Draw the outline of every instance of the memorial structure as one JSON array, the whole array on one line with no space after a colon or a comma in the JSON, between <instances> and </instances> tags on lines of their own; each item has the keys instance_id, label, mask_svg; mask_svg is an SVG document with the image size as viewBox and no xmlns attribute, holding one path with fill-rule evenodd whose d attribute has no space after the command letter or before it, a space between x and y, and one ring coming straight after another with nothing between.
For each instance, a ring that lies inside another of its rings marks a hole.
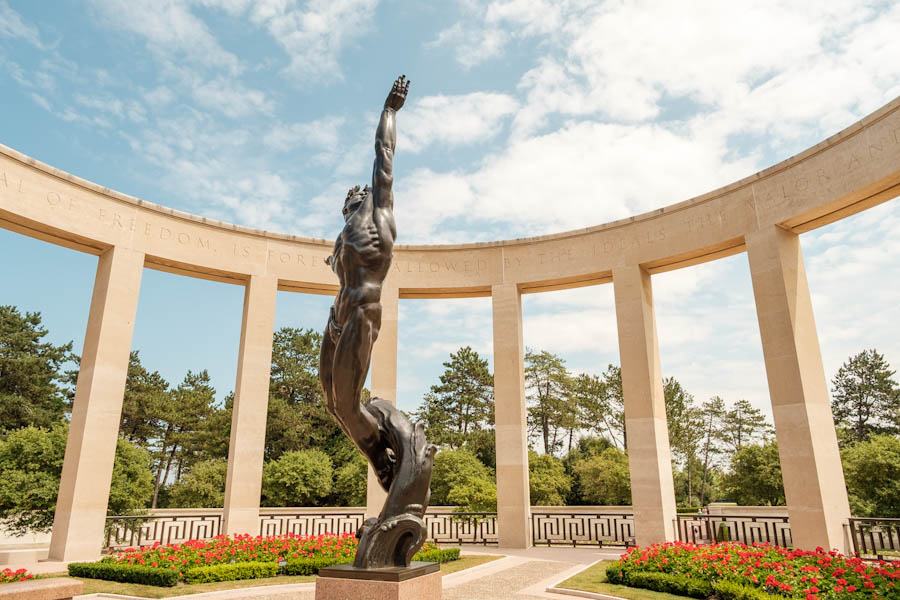
<instances>
[{"instance_id":1,"label":"memorial structure","mask_svg":"<svg viewBox=\"0 0 900 600\"><path fill-rule=\"evenodd\" d=\"M484 296L492 298L499 539L503 547L523 547L529 545L529 496L522 330L521 295L579 286L613 284L630 458L636 542L645 544L674 538L675 504L652 290L652 274L746 252L756 304L794 546L846 549L843 528L849 508L798 235L900 195L900 97L827 140L768 169L701 196L619 221L547 236L482 243L432 246L393 246L394 258L381 291L381 330L372 352L372 394L394 403L396 396L398 300ZM324 260L333 250L327 241L256 230L214 221L142 201L83 180L0 145L0 227L99 257L49 555L59 560L94 559L100 551L123 392L142 272L144 267L245 286L223 522L225 532L257 531L270 363L277 291L335 295L339 282ZM376 482L370 481L369 512L376 513L384 498Z\"/></svg>"}]
</instances>

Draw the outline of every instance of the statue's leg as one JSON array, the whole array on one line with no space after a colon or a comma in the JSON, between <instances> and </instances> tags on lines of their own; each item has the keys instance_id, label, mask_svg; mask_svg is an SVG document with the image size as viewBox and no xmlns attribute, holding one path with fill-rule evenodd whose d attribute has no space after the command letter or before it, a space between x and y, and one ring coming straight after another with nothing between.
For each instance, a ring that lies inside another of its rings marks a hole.
<instances>
[{"instance_id":1,"label":"statue's leg","mask_svg":"<svg viewBox=\"0 0 900 600\"><path fill-rule=\"evenodd\" d=\"M374 303L359 307L355 307L344 324L335 348L331 371L334 413L344 426L345 430L354 442L366 455L377 470L384 467L385 458L379 455L384 451L379 443L380 439L378 425L375 419L360 403L361 392L368 370L371 357L372 347L377 336L380 323L380 305Z\"/></svg>"},{"instance_id":2,"label":"statue's leg","mask_svg":"<svg viewBox=\"0 0 900 600\"><path fill-rule=\"evenodd\" d=\"M333 380L333 365L336 345L331 336L331 316L325 328L320 349L319 372L319 378L323 388L323 392L325 396L327 412L336 417L334 403Z\"/></svg>"}]
</instances>

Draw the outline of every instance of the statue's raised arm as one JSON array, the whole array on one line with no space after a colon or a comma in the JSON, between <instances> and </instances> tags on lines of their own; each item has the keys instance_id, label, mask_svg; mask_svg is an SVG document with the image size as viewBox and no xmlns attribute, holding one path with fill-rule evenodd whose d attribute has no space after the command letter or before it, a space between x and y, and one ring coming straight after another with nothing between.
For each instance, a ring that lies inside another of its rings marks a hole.
<instances>
[{"instance_id":1,"label":"statue's raised arm","mask_svg":"<svg viewBox=\"0 0 900 600\"><path fill-rule=\"evenodd\" d=\"M393 210L393 195L392 191L393 175L393 157L396 144L396 120L395 113L403 107L409 89L410 81L406 79L405 75L401 75L395 82L384 104L384 108L376 131L375 148L376 155L373 170L373 199L375 208Z\"/></svg>"}]
</instances>

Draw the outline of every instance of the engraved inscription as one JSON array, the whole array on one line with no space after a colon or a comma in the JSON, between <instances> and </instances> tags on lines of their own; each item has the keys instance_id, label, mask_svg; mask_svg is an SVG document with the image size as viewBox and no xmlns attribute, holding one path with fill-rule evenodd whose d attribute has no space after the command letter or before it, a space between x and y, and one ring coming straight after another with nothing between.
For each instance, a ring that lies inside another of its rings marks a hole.
<instances>
[{"instance_id":1,"label":"engraved inscription","mask_svg":"<svg viewBox=\"0 0 900 600\"><path fill-rule=\"evenodd\" d=\"M699 215L692 215L682 219L690 233L696 232L711 226L719 226L725 223L725 210L718 211Z\"/></svg>"},{"instance_id":2,"label":"engraved inscription","mask_svg":"<svg viewBox=\"0 0 900 600\"><path fill-rule=\"evenodd\" d=\"M15 190L20 193L24 192L23 191L23 182L21 178L17 181L7 176L6 172L0 172L0 182L2 182L4 188L11 188Z\"/></svg>"},{"instance_id":3,"label":"engraved inscription","mask_svg":"<svg viewBox=\"0 0 900 600\"><path fill-rule=\"evenodd\" d=\"M397 260L393 261L391 268L396 272L417 273L436 273L441 271L448 272L480 272L488 269L487 260L481 259L476 260L442 261L431 261L427 262L419 261L411 261Z\"/></svg>"},{"instance_id":4,"label":"engraved inscription","mask_svg":"<svg viewBox=\"0 0 900 600\"><path fill-rule=\"evenodd\" d=\"M867 143L865 149L851 151L828 166L816 168L814 176L798 176L786 182L773 185L757 184L753 186L754 198L748 198L746 202L752 209L754 200L758 210L771 211L785 207L793 208L801 203L813 187L818 187L817 196L824 192L835 196L844 194L856 188L858 181L842 177L856 171L868 161L877 158L890 147L900 144L900 128L896 128L872 142Z\"/></svg>"},{"instance_id":5,"label":"engraved inscription","mask_svg":"<svg viewBox=\"0 0 900 600\"><path fill-rule=\"evenodd\" d=\"M596 256L639 247L663 241L666 239L666 230L662 226L654 230L649 229L643 233L625 236L621 236L616 239L604 241L602 244L596 242L593 246L593 255Z\"/></svg>"},{"instance_id":6,"label":"engraved inscription","mask_svg":"<svg viewBox=\"0 0 900 600\"><path fill-rule=\"evenodd\" d=\"M313 269L330 269L330 266L325 262L326 256L322 255L306 254L297 252L281 251L273 249L268 249L268 263L294 264ZM242 249L248 253L242 256L249 256L249 248L245 247Z\"/></svg>"}]
</instances>

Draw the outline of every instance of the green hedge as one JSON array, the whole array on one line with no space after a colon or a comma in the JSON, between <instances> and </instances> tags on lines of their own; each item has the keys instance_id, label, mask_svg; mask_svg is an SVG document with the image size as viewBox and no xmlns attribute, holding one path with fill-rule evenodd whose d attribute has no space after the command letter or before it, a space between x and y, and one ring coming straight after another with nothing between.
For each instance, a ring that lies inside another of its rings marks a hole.
<instances>
[{"instance_id":1,"label":"green hedge","mask_svg":"<svg viewBox=\"0 0 900 600\"><path fill-rule=\"evenodd\" d=\"M435 562L442 563L457 560L459 559L460 552L460 548L448 548L446 549L437 549L426 551L421 551L414 555L411 560L425 562Z\"/></svg>"},{"instance_id":2,"label":"green hedge","mask_svg":"<svg viewBox=\"0 0 900 600\"><path fill-rule=\"evenodd\" d=\"M227 581L275 577L278 573L278 566L276 562L239 562L231 564L222 564L197 567L187 570L184 574L185 583L192 584Z\"/></svg>"},{"instance_id":3,"label":"green hedge","mask_svg":"<svg viewBox=\"0 0 900 600\"><path fill-rule=\"evenodd\" d=\"M96 562L94 563L69 563L68 568L68 574L73 577L78 577L98 579L128 583L134 583L165 587L171 587L177 584L180 575L176 570L106 562Z\"/></svg>"},{"instance_id":4,"label":"green hedge","mask_svg":"<svg viewBox=\"0 0 900 600\"><path fill-rule=\"evenodd\" d=\"M298 558L289 559L282 568L283 573L289 575L312 575L317 574L320 569L337 564L352 563L355 557L351 557L337 558L318 557Z\"/></svg>"},{"instance_id":5,"label":"green hedge","mask_svg":"<svg viewBox=\"0 0 900 600\"><path fill-rule=\"evenodd\" d=\"M343 564L353 562L354 557L333 558L318 557L306 558L290 558L282 568L281 572L288 575L312 575L317 574L319 570L336 564ZM412 557L415 561L443 563L459 559L460 548L449 548L447 549L436 549L417 553Z\"/></svg>"},{"instance_id":6,"label":"green hedge","mask_svg":"<svg viewBox=\"0 0 900 600\"><path fill-rule=\"evenodd\" d=\"M619 565L614 564L608 567L606 572L608 581L614 584L643 588L654 591L698 598L704 600L713 595L713 586L707 581L701 579L662 573L623 570ZM728 597L719 600L756 600L755 597Z\"/></svg>"},{"instance_id":7,"label":"green hedge","mask_svg":"<svg viewBox=\"0 0 900 600\"><path fill-rule=\"evenodd\" d=\"M764 590L754 587L743 585L737 582L729 581L720 581L712 584L716 597L720 600L772 600L773 596Z\"/></svg>"}]
</instances>

